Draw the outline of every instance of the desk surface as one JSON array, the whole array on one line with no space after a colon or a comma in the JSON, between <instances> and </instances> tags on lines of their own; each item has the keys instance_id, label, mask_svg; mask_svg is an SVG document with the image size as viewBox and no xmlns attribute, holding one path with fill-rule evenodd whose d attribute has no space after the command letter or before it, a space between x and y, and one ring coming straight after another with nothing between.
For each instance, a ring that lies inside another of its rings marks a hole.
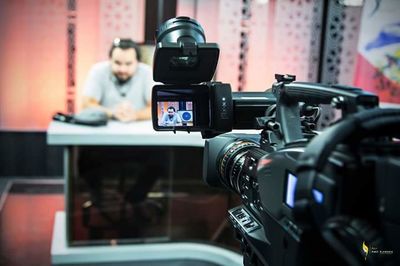
<instances>
[{"instance_id":1,"label":"desk surface","mask_svg":"<svg viewBox=\"0 0 400 266\"><path fill-rule=\"evenodd\" d=\"M109 121L108 126L94 127L70 124L55 121L51 121L47 131L47 143L50 145L120 145L169 146L180 146L203 147L205 142L201 137L200 132L193 132L189 134L186 132L178 132L175 134L169 131L163 132L154 131L151 121L144 121L128 123L123 123L115 121Z\"/></svg>"}]
</instances>

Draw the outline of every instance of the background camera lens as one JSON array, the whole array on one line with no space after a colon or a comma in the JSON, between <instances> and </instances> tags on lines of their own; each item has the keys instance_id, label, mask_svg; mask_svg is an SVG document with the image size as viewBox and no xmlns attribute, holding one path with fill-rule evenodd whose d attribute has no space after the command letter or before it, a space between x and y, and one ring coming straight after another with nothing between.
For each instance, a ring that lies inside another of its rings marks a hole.
<instances>
[{"instance_id":1,"label":"background camera lens","mask_svg":"<svg viewBox=\"0 0 400 266\"><path fill-rule=\"evenodd\" d=\"M206 41L204 32L202 28L199 23L195 20L187 17L177 17L168 20L162 24L156 32L156 42L171 43L182 43L186 42L191 43L205 43Z\"/></svg>"},{"instance_id":2,"label":"background camera lens","mask_svg":"<svg viewBox=\"0 0 400 266\"><path fill-rule=\"evenodd\" d=\"M239 185L240 181L240 178L247 153L250 149L259 148L259 145L253 142L240 140L241 141L236 141L226 145L219 155L217 161L218 165L217 165L222 183L227 187L239 193L240 193L240 189Z\"/></svg>"}]
</instances>

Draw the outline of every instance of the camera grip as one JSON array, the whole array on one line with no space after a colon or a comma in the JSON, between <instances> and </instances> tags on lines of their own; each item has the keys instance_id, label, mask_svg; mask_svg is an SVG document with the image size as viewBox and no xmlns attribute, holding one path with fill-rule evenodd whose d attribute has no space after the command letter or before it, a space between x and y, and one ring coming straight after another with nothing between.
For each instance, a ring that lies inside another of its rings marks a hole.
<instances>
[{"instance_id":1,"label":"camera grip","mask_svg":"<svg viewBox=\"0 0 400 266\"><path fill-rule=\"evenodd\" d=\"M336 98L342 97L353 104L363 103L365 100L370 99L367 101L374 105L378 105L378 100L377 96L368 93L364 91L359 88L339 85L335 85L327 86L329 85L316 84L304 82L291 82L293 83L283 85L280 94L282 100L287 100L297 102L304 102L310 104L330 104L333 98L338 97ZM361 95L362 103L358 100Z\"/></svg>"},{"instance_id":2,"label":"camera grip","mask_svg":"<svg viewBox=\"0 0 400 266\"><path fill-rule=\"evenodd\" d=\"M284 142L288 143L299 140L303 138L300 121L298 103L303 102L307 104L332 104L333 106L342 110L342 116L344 117L348 114L357 112L364 109L372 108L378 106L379 100L377 96L364 91L360 88L338 85L330 85L332 86L305 82L292 82L288 83L284 82L279 82L274 84L273 88L273 92L277 100L277 122L281 125Z\"/></svg>"}]
</instances>

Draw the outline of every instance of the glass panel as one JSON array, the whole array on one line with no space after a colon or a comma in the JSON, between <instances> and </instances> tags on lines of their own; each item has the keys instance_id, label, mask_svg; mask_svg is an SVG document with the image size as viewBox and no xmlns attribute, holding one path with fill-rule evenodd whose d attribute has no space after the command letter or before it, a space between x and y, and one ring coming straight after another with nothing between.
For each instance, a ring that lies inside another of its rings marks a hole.
<instances>
[{"instance_id":1,"label":"glass panel","mask_svg":"<svg viewBox=\"0 0 400 266\"><path fill-rule=\"evenodd\" d=\"M231 229L226 223L226 217L231 198L226 191L213 190L202 181L202 148L174 147L103 147L86 146L70 148L70 159L71 165L70 172L69 209L68 216L70 245L110 244L144 242L187 241L206 241L217 242L221 244L236 245L231 236L232 233L226 234L224 229Z\"/></svg>"}]
</instances>

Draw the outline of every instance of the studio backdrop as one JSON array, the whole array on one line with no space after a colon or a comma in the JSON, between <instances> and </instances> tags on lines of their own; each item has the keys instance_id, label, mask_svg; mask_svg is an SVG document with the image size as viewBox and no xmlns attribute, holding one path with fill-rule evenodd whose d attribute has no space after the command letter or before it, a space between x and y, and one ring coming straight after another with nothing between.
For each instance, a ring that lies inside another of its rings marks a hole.
<instances>
[{"instance_id":1,"label":"studio backdrop","mask_svg":"<svg viewBox=\"0 0 400 266\"><path fill-rule=\"evenodd\" d=\"M215 79L232 84L233 91L262 91L271 87L275 73L296 74L297 80L316 82L339 83L358 86L378 94L383 102L400 103L400 18L400 0L365 0L363 6L343 6L342 3L351 1L291 0L178 0L174 1L155 1L159 8L166 7L173 2L176 6L176 14L196 18L204 28L208 42L217 42L222 49ZM0 131L45 131L54 113L58 111L69 112L79 111L81 91L90 67L98 61L107 59L107 52L113 39L117 37L129 37L142 44L146 42L153 46L152 38L145 40L145 32L156 30L146 22L152 19L158 22L158 17L148 18L149 14L157 14L157 10L149 11L151 1L138 0L0 0L0 57L2 68L0 72Z\"/></svg>"}]
</instances>

